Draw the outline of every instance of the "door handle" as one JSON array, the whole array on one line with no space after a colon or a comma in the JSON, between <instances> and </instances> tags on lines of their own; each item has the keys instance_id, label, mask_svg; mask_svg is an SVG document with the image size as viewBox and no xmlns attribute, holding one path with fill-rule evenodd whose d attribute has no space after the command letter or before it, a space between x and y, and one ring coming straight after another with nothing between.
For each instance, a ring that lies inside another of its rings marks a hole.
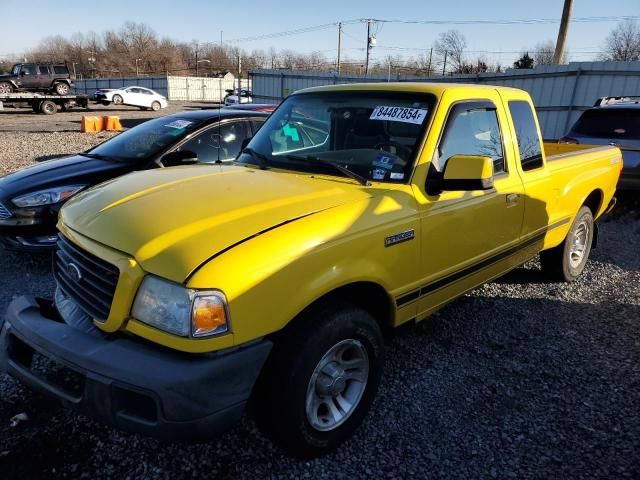
<instances>
[{"instance_id":1,"label":"door handle","mask_svg":"<svg viewBox=\"0 0 640 480\"><path fill-rule=\"evenodd\" d=\"M507 207L515 206L517 203L520 196L520 194L516 193L512 193L510 194L506 194L506 201Z\"/></svg>"}]
</instances>

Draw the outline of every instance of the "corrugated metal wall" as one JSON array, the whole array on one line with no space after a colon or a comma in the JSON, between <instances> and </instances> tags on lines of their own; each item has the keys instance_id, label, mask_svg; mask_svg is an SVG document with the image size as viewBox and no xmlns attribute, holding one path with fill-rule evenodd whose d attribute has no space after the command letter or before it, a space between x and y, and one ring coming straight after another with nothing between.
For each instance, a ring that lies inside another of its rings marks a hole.
<instances>
[{"instance_id":1,"label":"corrugated metal wall","mask_svg":"<svg viewBox=\"0 0 640 480\"><path fill-rule=\"evenodd\" d=\"M526 70L510 70L501 74L489 73L440 77L391 76L390 81L452 82L492 84L515 87L528 91L532 97L537 109L544 139L556 139L563 135L577 119L581 112L593 105L596 99L605 96L640 95L640 62L573 62L567 65L548 65ZM257 70L250 73L253 85L254 102L277 102L299 89L315 86L346 83L369 82L384 82L388 80L387 75L371 76L365 78L361 76L339 76L330 73L314 72L298 72L282 70Z\"/></svg>"},{"instance_id":2,"label":"corrugated metal wall","mask_svg":"<svg viewBox=\"0 0 640 480\"><path fill-rule=\"evenodd\" d=\"M222 101L226 93L225 89L232 89L237 86L237 81L233 75L228 75L222 79L207 77L178 77L174 76L150 77L136 77L76 80L75 85L76 92L89 95L99 88L118 88L132 86L137 86L149 88L174 101ZM241 88L247 88L249 81L243 78Z\"/></svg>"}]
</instances>

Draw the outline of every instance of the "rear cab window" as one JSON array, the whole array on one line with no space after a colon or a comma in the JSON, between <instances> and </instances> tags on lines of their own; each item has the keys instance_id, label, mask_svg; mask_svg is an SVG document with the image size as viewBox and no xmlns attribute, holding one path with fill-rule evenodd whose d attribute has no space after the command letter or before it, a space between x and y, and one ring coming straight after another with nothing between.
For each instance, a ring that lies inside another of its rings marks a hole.
<instances>
[{"instance_id":1,"label":"rear cab window","mask_svg":"<svg viewBox=\"0 0 640 480\"><path fill-rule=\"evenodd\" d=\"M508 101L510 112L515 129L522 171L531 171L543 167L542 145L531 106L528 102L520 100Z\"/></svg>"}]
</instances>

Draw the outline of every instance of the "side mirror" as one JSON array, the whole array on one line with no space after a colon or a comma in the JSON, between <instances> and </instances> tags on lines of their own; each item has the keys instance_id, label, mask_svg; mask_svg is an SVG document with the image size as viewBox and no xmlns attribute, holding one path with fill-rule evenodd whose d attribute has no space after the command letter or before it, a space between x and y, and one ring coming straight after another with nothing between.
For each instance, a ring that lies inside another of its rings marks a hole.
<instances>
[{"instance_id":1,"label":"side mirror","mask_svg":"<svg viewBox=\"0 0 640 480\"><path fill-rule=\"evenodd\" d=\"M427 193L432 194L437 194L443 191L464 191L489 190L493 188L493 162L492 158L483 156L463 155L455 155L449 158L442 173L427 178Z\"/></svg>"},{"instance_id":2,"label":"side mirror","mask_svg":"<svg viewBox=\"0 0 640 480\"><path fill-rule=\"evenodd\" d=\"M23 70L20 72L20 76L24 76L26 75L26 71Z\"/></svg>"},{"instance_id":3,"label":"side mirror","mask_svg":"<svg viewBox=\"0 0 640 480\"><path fill-rule=\"evenodd\" d=\"M161 158L162 165L168 166L189 165L198 163L198 156L195 152L188 150L184 150L180 151L175 151L168 153Z\"/></svg>"}]
</instances>

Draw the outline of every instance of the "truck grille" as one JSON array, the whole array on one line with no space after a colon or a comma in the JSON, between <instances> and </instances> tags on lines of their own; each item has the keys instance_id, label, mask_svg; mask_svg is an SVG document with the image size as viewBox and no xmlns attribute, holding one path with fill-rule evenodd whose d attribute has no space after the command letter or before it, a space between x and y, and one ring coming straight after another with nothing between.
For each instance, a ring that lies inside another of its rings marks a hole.
<instances>
[{"instance_id":1,"label":"truck grille","mask_svg":"<svg viewBox=\"0 0 640 480\"><path fill-rule=\"evenodd\" d=\"M10 218L12 214L11 213L1 202L0 205L0 219L6 219Z\"/></svg>"},{"instance_id":2,"label":"truck grille","mask_svg":"<svg viewBox=\"0 0 640 480\"><path fill-rule=\"evenodd\" d=\"M119 276L118 268L87 252L70 242L67 238L60 234L57 243L57 247L54 258L54 276L59 287L66 294L85 312L95 320L104 321L108 318Z\"/></svg>"}]
</instances>

